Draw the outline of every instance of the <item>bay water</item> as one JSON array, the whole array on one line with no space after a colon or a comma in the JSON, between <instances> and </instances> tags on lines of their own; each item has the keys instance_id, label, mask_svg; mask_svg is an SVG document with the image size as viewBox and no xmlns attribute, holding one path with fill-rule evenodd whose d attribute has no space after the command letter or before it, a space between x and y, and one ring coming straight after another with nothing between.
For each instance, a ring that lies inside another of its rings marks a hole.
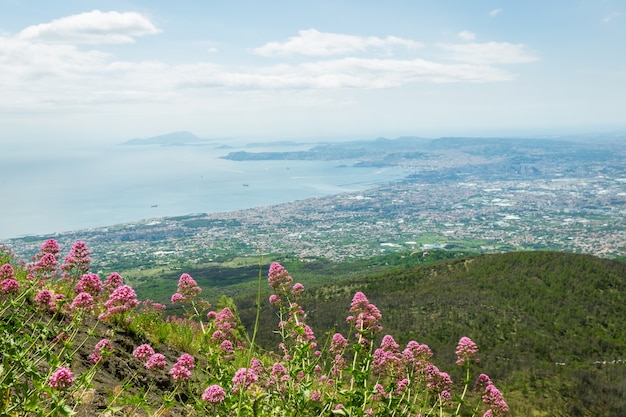
<instances>
[{"instance_id":1,"label":"bay water","mask_svg":"<svg viewBox=\"0 0 626 417\"><path fill-rule=\"evenodd\" d=\"M219 158L233 151L288 151L308 149L310 145L288 146L280 145L258 148L222 148L215 145L195 146L130 146L108 145L74 147L67 149L12 148L0 154L0 240L28 235L41 235L115 225L146 219L200 213L225 212L367 189L402 178L405 172L397 168L358 167L353 160L319 161L233 161Z\"/></svg>"}]
</instances>

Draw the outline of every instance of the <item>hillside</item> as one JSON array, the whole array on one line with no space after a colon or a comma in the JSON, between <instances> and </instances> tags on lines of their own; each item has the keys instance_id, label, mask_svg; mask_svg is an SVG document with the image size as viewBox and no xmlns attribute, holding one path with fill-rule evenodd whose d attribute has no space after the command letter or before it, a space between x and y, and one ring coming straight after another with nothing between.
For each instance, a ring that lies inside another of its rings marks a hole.
<instances>
[{"instance_id":1,"label":"hillside","mask_svg":"<svg viewBox=\"0 0 626 417\"><path fill-rule=\"evenodd\" d=\"M57 242L49 240L29 265L0 250L2 287L0 297L0 343L3 353L0 382L4 393L0 414L27 415L28 410L49 415L131 414L152 415L168 409L171 415L206 415L237 410L237 415L247 415L258 406L264 410L260 415L274 415L272 410L302 409L298 415L319 415L310 405L328 411L342 403L364 416L363 405L388 415L402 404L404 416L427 410L424 415L480 416L491 403L471 388L472 405L458 394L475 383L477 374L487 374L503 392L510 410L496 415L525 416L626 416L626 332L622 324L626 313L626 264L590 256L548 252L520 252L467 256L459 252L403 253L345 262L281 260L289 269L294 284L278 263L266 264L191 270L198 280L183 272L176 287L175 277L163 279L151 287L148 279L138 280L143 294L139 300L133 289L112 272L105 281L89 270L89 251L83 242L76 243L61 266ZM403 395L392 364L385 371L371 348L385 343L392 353L400 346L429 346L442 373L450 375L453 397L429 397L433 373L411 373L410 394ZM345 323L347 316L363 307L355 307L358 294L382 316L372 315L382 334ZM477 342L479 363L471 370L454 365L463 339ZM236 394L245 383L236 377L244 367L251 366L256 359L259 382L242 396ZM350 361L336 363L335 331L347 336L352 351L343 353ZM274 386L272 362L288 368L289 387ZM267 281L274 290L274 307L262 300L256 329L256 282L263 300L268 300ZM151 294L173 294L164 314L162 306L148 299ZM380 382L384 395L394 395L392 404L371 393L373 384ZM157 351L144 356L136 350L147 343ZM142 361L159 355L163 364L142 365ZM222 394L219 398L208 396L217 383ZM215 296L228 288L236 299ZM336 389L327 377L338 378L343 389ZM65 379L61 386L56 378L62 370ZM293 308L294 296L302 308ZM373 339L361 345L362 336Z\"/></svg>"},{"instance_id":2,"label":"hillside","mask_svg":"<svg viewBox=\"0 0 626 417\"><path fill-rule=\"evenodd\" d=\"M382 312L384 332L393 335L399 343L415 340L428 344L442 361L448 363L454 356L454 341L464 334L476 341L481 350L481 366L485 372L504 382L513 415L626 416L626 330L622 324L626 315L626 264L583 255L548 252L514 252L448 260L429 265L406 267L396 265L381 273L325 285L309 290L302 304L308 313L308 320L317 331L330 330L346 331L346 308L354 291L363 291ZM252 305L243 300L239 304L243 323L251 321ZM265 308L261 322L271 326L276 321L273 309ZM261 334L269 345L273 333L268 329L262 329Z\"/></svg>"}]
</instances>

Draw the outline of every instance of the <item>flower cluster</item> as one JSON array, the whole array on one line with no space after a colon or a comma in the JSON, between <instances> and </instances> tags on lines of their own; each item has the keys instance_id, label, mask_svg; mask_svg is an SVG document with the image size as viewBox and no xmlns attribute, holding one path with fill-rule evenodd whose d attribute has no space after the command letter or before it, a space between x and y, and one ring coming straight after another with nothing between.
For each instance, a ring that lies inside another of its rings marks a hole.
<instances>
[{"instance_id":1,"label":"flower cluster","mask_svg":"<svg viewBox=\"0 0 626 417\"><path fill-rule=\"evenodd\" d=\"M215 404L223 402L226 396L225 390L219 385L214 384L207 387L201 397L204 401Z\"/></svg>"},{"instance_id":2,"label":"flower cluster","mask_svg":"<svg viewBox=\"0 0 626 417\"><path fill-rule=\"evenodd\" d=\"M195 280L187 273L183 273L179 279L177 292L171 296L171 301L173 304L186 302L191 300L198 296L202 291Z\"/></svg>"},{"instance_id":3,"label":"flower cluster","mask_svg":"<svg viewBox=\"0 0 626 417\"><path fill-rule=\"evenodd\" d=\"M347 317L346 321L354 326L359 335L364 336L372 337L376 334L382 331L382 327L381 322L382 316L378 308L369 302L366 296L361 292L356 292L352 301L350 311L351 315Z\"/></svg>"},{"instance_id":4,"label":"flower cluster","mask_svg":"<svg viewBox=\"0 0 626 417\"><path fill-rule=\"evenodd\" d=\"M122 285L114 290L109 297L109 299L103 304L107 309L107 311L99 316L100 319L105 319L117 314L128 312L135 308L139 303L135 292L129 285Z\"/></svg>"},{"instance_id":5,"label":"flower cluster","mask_svg":"<svg viewBox=\"0 0 626 417\"><path fill-rule=\"evenodd\" d=\"M110 354L113 350L112 342L108 338L104 338L99 341L95 346L90 356L90 361L93 363L98 363L102 358L104 354Z\"/></svg>"},{"instance_id":6,"label":"flower cluster","mask_svg":"<svg viewBox=\"0 0 626 417\"><path fill-rule=\"evenodd\" d=\"M483 417L502 417L508 415L509 409L507 403L506 403L502 394L495 386L487 375L481 374L478 379L476 384L477 388L483 390L482 399L483 403L490 408L485 413Z\"/></svg>"},{"instance_id":7,"label":"flower cluster","mask_svg":"<svg viewBox=\"0 0 626 417\"><path fill-rule=\"evenodd\" d=\"M8 263L0 266L0 293L5 294L17 293L19 290L19 284L15 277L14 270L12 266Z\"/></svg>"},{"instance_id":8,"label":"flower cluster","mask_svg":"<svg viewBox=\"0 0 626 417\"><path fill-rule=\"evenodd\" d=\"M63 272L64 270L63 277L66 279L71 281L85 274L89 271L91 259L89 250L84 242L78 240L72 247L69 254L64 259L65 263L60 267Z\"/></svg>"},{"instance_id":9,"label":"flower cluster","mask_svg":"<svg viewBox=\"0 0 626 417\"><path fill-rule=\"evenodd\" d=\"M85 292L89 294L94 297L98 296L103 289L103 285L98 275L93 273L85 274L80 278L75 287L75 293Z\"/></svg>"},{"instance_id":10,"label":"flower cluster","mask_svg":"<svg viewBox=\"0 0 626 417\"><path fill-rule=\"evenodd\" d=\"M70 368L63 366L61 366L54 371L48 380L48 384L51 388L59 390L63 390L68 388L74 383L75 379L72 372Z\"/></svg>"},{"instance_id":11,"label":"flower cluster","mask_svg":"<svg viewBox=\"0 0 626 417\"><path fill-rule=\"evenodd\" d=\"M473 361L477 362L475 356L478 352L478 348L476 344L469 338L464 336L460 339L456 349L457 360L455 364L460 365L468 364Z\"/></svg>"},{"instance_id":12,"label":"flower cluster","mask_svg":"<svg viewBox=\"0 0 626 417\"><path fill-rule=\"evenodd\" d=\"M92 311L94 307L94 299L89 293L85 292L80 292L74 299L70 305L70 310L75 311L79 310L84 311Z\"/></svg>"},{"instance_id":13,"label":"flower cluster","mask_svg":"<svg viewBox=\"0 0 626 417\"><path fill-rule=\"evenodd\" d=\"M171 369L169 373L175 381L187 381L191 376L191 372L195 367L195 360L190 354L184 353L186 354L181 355Z\"/></svg>"},{"instance_id":14,"label":"flower cluster","mask_svg":"<svg viewBox=\"0 0 626 417\"><path fill-rule=\"evenodd\" d=\"M288 293L291 287L291 283L293 282L293 278L289 275L286 269L280 264L274 261L269 267L268 278L268 282L270 286L275 292L279 296Z\"/></svg>"}]
</instances>

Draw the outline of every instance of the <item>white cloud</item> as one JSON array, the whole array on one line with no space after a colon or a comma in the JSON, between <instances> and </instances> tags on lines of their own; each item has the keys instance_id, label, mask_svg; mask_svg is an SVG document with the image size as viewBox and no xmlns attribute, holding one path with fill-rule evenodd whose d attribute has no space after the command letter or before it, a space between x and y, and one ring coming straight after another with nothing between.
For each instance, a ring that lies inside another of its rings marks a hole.
<instances>
[{"instance_id":1,"label":"white cloud","mask_svg":"<svg viewBox=\"0 0 626 417\"><path fill-rule=\"evenodd\" d=\"M504 11L503 10L502 8L492 9L488 14L492 17L495 17Z\"/></svg>"},{"instance_id":2,"label":"white cloud","mask_svg":"<svg viewBox=\"0 0 626 417\"><path fill-rule=\"evenodd\" d=\"M471 41L476 39L476 35L470 31L464 30L464 31L459 32L457 36L461 39L465 41Z\"/></svg>"},{"instance_id":3,"label":"white cloud","mask_svg":"<svg viewBox=\"0 0 626 417\"><path fill-rule=\"evenodd\" d=\"M617 12L613 12L611 13L602 19L602 20L604 23L608 23L610 22L621 15L621 13Z\"/></svg>"},{"instance_id":4,"label":"white cloud","mask_svg":"<svg viewBox=\"0 0 626 417\"><path fill-rule=\"evenodd\" d=\"M488 42L484 43L445 44L443 43L437 44L438 47L450 53L451 59L471 64L480 65L503 64L526 63L538 60L539 58L528 50L527 46L523 44L514 44L503 42Z\"/></svg>"},{"instance_id":5,"label":"white cloud","mask_svg":"<svg viewBox=\"0 0 626 417\"><path fill-rule=\"evenodd\" d=\"M132 43L136 37L160 32L147 18L138 13L132 12L102 12L98 10L73 15L54 20L50 22L27 27L18 34L18 38L24 40L60 43L110 44L127 43Z\"/></svg>"},{"instance_id":6,"label":"white cloud","mask_svg":"<svg viewBox=\"0 0 626 417\"><path fill-rule=\"evenodd\" d=\"M266 55L297 53L316 57L299 64L289 64L277 61L273 65L261 66L252 63L235 67L206 61L193 64L175 65L159 60L122 60L114 55L97 50L82 50L76 43L98 43L120 41L158 30L141 16L133 13L102 13L97 11L67 17L45 24L28 27L16 36L0 35L0 87L0 114L10 112L66 112L70 109L79 111L97 106L143 103L171 103L190 100L205 104L208 97L250 91L271 91L309 90L313 96L316 90L349 89L376 89L395 88L414 83L486 83L512 80L515 75L492 64L529 62L535 59L524 46L504 43L471 43L475 35L465 30L458 35L470 43L436 45L450 53L458 63L443 63L421 58L392 59L387 55L375 59L372 54L329 58L329 56L396 47L418 48L420 43L392 36L384 38L322 33L312 29L300 32L299 36L284 43L269 43L254 52ZM208 52L217 51L210 46Z\"/></svg>"},{"instance_id":7,"label":"white cloud","mask_svg":"<svg viewBox=\"0 0 626 417\"><path fill-rule=\"evenodd\" d=\"M285 42L270 42L253 50L256 54L265 56L286 55L295 54L313 56L324 56L339 55L354 52L364 52L370 48L383 49L387 49L399 46L411 49L423 46L418 42L393 36L389 36L382 38L372 36L366 37L362 37L351 35L319 32L315 29L299 30L299 36L291 37Z\"/></svg>"},{"instance_id":8,"label":"white cloud","mask_svg":"<svg viewBox=\"0 0 626 417\"><path fill-rule=\"evenodd\" d=\"M297 65L279 65L261 68L255 72L227 72L213 65L199 64L176 69L177 74L185 74L180 79L183 86L191 89L202 88L228 87L242 89L326 89L349 88L374 89L399 87L406 84L416 82L446 83L455 82L493 82L510 80L514 76L507 72L490 66L455 64L442 64L420 59L406 60L382 59L368 59L349 57L345 58L304 63Z\"/></svg>"}]
</instances>

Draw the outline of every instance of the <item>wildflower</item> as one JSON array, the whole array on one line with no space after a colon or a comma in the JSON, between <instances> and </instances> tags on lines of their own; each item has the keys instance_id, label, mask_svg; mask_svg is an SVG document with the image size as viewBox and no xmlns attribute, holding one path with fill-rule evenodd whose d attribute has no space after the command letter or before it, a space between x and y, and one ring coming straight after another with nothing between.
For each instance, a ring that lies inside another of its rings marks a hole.
<instances>
[{"instance_id":1,"label":"wildflower","mask_svg":"<svg viewBox=\"0 0 626 417\"><path fill-rule=\"evenodd\" d=\"M452 385L452 381L449 374L440 371L436 366L431 364L427 366L426 370L428 383L428 388L432 390L440 393L446 390L450 390Z\"/></svg>"},{"instance_id":2,"label":"wildflower","mask_svg":"<svg viewBox=\"0 0 626 417\"><path fill-rule=\"evenodd\" d=\"M184 366L192 371L195 367L195 359L190 355L186 353L183 353L179 358L177 363L182 364L180 365Z\"/></svg>"},{"instance_id":3,"label":"wildflower","mask_svg":"<svg viewBox=\"0 0 626 417\"><path fill-rule=\"evenodd\" d=\"M65 332L61 332L53 339L53 343L56 343L60 341L65 341L69 340L69 335Z\"/></svg>"},{"instance_id":4,"label":"wildflower","mask_svg":"<svg viewBox=\"0 0 626 417\"><path fill-rule=\"evenodd\" d=\"M178 360L174 365L169 372L173 379L177 381L181 380L184 381L188 380L191 376L191 372L195 367L195 361L193 357L186 353L181 355Z\"/></svg>"},{"instance_id":5,"label":"wildflower","mask_svg":"<svg viewBox=\"0 0 626 417\"><path fill-rule=\"evenodd\" d=\"M495 417L499 417L507 415L509 410L508 406L504 399L502 394L495 386L493 383L489 383L485 388L482 398L483 403L491 407L491 416Z\"/></svg>"},{"instance_id":6,"label":"wildflower","mask_svg":"<svg viewBox=\"0 0 626 417\"><path fill-rule=\"evenodd\" d=\"M99 341L95 346L93 351L90 356L91 363L96 363L100 361L104 352L109 353L113 350L111 341L105 337Z\"/></svg>"},{"instance_id":7,"label":"wildflower","mask_svg":"<svg viewBox=\"0 0 626 417\"><path fill-rule=\"evenodd\" d=\"M232 355L234 352L234 348L233 344L230 340L226 339L220 344L219 348L221 352L228 355Z\"/></svg>"},{"instance_id":8,"label":"wildflower","mask_svg":"<svg viewBox=\"0 0 626 417\"><path fill-rule=\"evenodd\" d=\"M356 292L353 298L350 311L353 314L347 318L348 323L353 324L358 332L363 335L368 334L368 335L377 333L383 330L380 323L382 316L377 307L369 302L365 295L361 292Z\"/></svg>"},{"instance_id":9,"label":"wildflower","mask_svg":"<svg viewBox=\"0 0 626 417\"><path fill-rule=\"evenodd\" d=\"M298 283L294 284L291 290L292 295L297 298L298 297L300 297L304 292L304 287L301 283Z\"/></svg>"},{"instance_id":10,"label":"wildflower","mask_svg":"<svg viewBox=\"0 0 626 417\"><path fill-rule=\"evenodd\" d=\"M49 307L51 304L52 300L52 296L49 290L45 289L43 289L36 295L34 300L37 305L41 308Z\"/></svg>"},{"instance_id":11,"label":"wildflower","mask_svg":"<svg viewBox=\"0 0 626 417\"><path fill-rule=\"evenodd\" d=\"M376 383L374 387L375 393L374 395L375 399L379 401L384 398L389 398L389 393L385 392L384 388L380 383Z\"/></svg>"},{"instance_id":12,"label":"wildflower","mask_svg":"<svg viewBox=\"0 0 626 417\"><path fill-rule=\"evenodd\" d=\"M85 292L95 297L102 291L103 287L101 280L97 274L89 273L91 274L84 274L77 283L75 287L75 292Z\"/></svg>"},{"instance_id":13,"label":"wildflower","mask_svg":"<svg viewBox=\"0 0 626 417\"><path fill-rule=\"evenodd\" d=\"M311 393L310 400L313 402L320 402L322 401L322 397L320 391L318 390L313 390Z\"/></svg>"},{"instance_id":14,"label":"wildflower","mask_svg":"<svg viewBox=\"0 0 626 417\"><path fill-rule=\"evenodd\" d=\"M226 393L222 387L218 385L209 385L205 390L201 398L205 401L216 404L217 403L221 403L225 398Z\"/></svg>"},{"instance_id":15,"label":"wildflower","mask_svg":"<svg viewBox=\"0 0 626 417\"><path fill-rule=\"evenodd\" d=\"M93 310L94 306L94 302L93 298L89 293L85 292L81 292L75 297L70 306L70 310L82 310L89 311Z\"/></svg>"},{"instance_id":16,"label":"wildflower","mask_svg":"<svg viewBox=\"0 0 626 417\"><path fill-rule=\"evenodd\" d=\"M2 294L6 294L17 293L19 290L19 284L15 279L9 278L10 279L5 279L0 282L0 291Z\"/></svg>"},{"instance_id":17,"label":"wildflower","mask_svg":"<svg viewBox=\"0 0 626 417\"><path fill-rule=\"evenodd\" d=\"M187 301L194 298L200 294L202 290L198 285L194 279L187 273L183 273L179 278L177 294L183 297L181 301ZM173 301L174 296L172 298L172 303Z\"/></svg>"},{"instance_id":18,"label":"wildflower","mask_svg":"<svg viewBox=\"0 0 626 417\"><path fill-rule=\"evenodd\" d=\"M133 352L133 356L137 359L145 362L148 358L155 354L154 350L150 345L146 344L143 344L136 347Z\"/></svg>"},{"instance_id":19,"label":"wildflower","mask_svg":"<svg viewBox=\"0 0 626 417\"><path fill-rule=\"evenodd\" d=\"M492 383L493 382L489 379L491 378L485 374L480 374L476 381L475 385L475 389L478 391L482 390Z\"/></svg>"},{"instance_id":20,"label":"wildflower","mask_svg":"<svg viewBox=\"0 0 626 417\"><path fill-rule=\"evenodd\" d=\"M169 373L175 381L187 381L191 376L191 370L183 366L176 363L171 369Z\"/></svg>"},{"instance_id":21,"label":"wildflower","mask_svg":"<svg viewBox=\"0 0 626 417\"><path fill-rule=\"evenodd\" d=\"M272 306L279 306L282 301L280 297L278 295L274 294L273 294L269 296L269 301Z\"/></svg>"},{"instance_id":22,"label":"wildflower","mask_svg":"<svg viewBox=\"0 0 626 417\"><path fill-rule=\"evenodd\" d=\"M48 380L48 384L51 388L59 390L63 390L69 387L74 382L74 378L71 370L67 367L61 366L50 376Z\"/></svg>"},{"instance_id":23,"label":"wildflower","mask_svg":"<svg viewBox=\"0 0 626 417\"><path fill-rule=\"evenodd\" d=\"M50 254L58 258L58 255L60 251L60 248L57 241L54 239L48 239L40 248L40 253L41 255Z\"/></svg>"},{"instance_id":24,"label":"wildflower","mask_svg":"<svg viewBox=\"0 0 626 417\"><path fill-rule=\"evenodd\" d=\"M13 279L15 278L14 271L13 267L10 264L6 263L0 267L0 280L4 280Z\"/></svg>"},{"instance_id":25,"label":"wildflower","mask_svg":"<svg viewBox=\"0 0 626 417\"><path fill-rule=\"evenodd\" d=\"M78 241L72 247L68 256L64 258L65 263L60 267L64 272L64 278L70 278L73 276L80 276L88 272L89 270L91 258L90 257L90 252L84 242Z\"/></svg>"},{"instance_id":26,"label":"wildflower","mask_svg":"<svg viewBox=\"0 0 626 417\"><path fill-rule=\"evenodd\" d=\"M462 337L459 341L456 350L457 359L456 364L461 365L474 361L478 361L474 357L478 351L478 347L470 338L466 337Z\"/></svg>"},{"instance_id":27,"label":"wildflower","mask_svg":"<svg viewBox=\"0 0 626 417\"><path fill-rule=\"evenodd\" d=\"M148 359L145 364L146 369L151 369L155 368L160 369L164 369L166 366L166 359L164 355L159 353L153 353Z\"/></svg>"},{"instance_id":28,"label":"wildflower","mask_svg":"<svg viewBox=\"0 0 626 417\"><path fill-rule=\"evenodd\" d=\"M234 393L238 393L240 388L243 387L247 388L253 383L257 382L258 377L252 368L240 368L235 374L232 380L234 385L232 389Z\"/></svg>"},{"instance_id":29,"label":"wildflower","mask_svg":"<svg viewBox=\"0 0 626 417\"><path fill-rule=\"evenodd\" d=\"M276 293L287 293L293 279L288 273L286 269L280 264L274 261L269 268L268 277L268 281L269 285L273 288Z\"/></svg>"},{"instance_id":30,"label":"wildflower","mask_svg":"<svg viewBox=\"0 0 626 417\"><path fill-rule=\"evenodd\" d=\"M104 288L107 292L111 293L112 292L116 289L124 285L123 280L120 274L116 272L113 272L105 279L104 284Z\"/></svg>"},{"instance_id":31,"label":"wildflower","mask_svg":"<svg viewBox=\"0 0 626 417\"><path fill-rule=\"evenodd\" d=\"M100 318L106 318L111 315L118 313L122 313L131 310L139 304L134 291L129 285L124 285L114 290L110 295L108 300L104 304L108 311Z\"/></svg>"},{"instance_id":32,"label":"wildflower","mask_svg":"<svg viewBox=\"0 0 626 417\"><path fill-rule=\"evenodd\" d=\"M331 343L330 350L333 353L338 354L342 352L347 346L347 340L343 335L339 333L335 333L333 336Z\"/></svg>"},{"instance_id":33,"label":"wildflower","mask_svg":"<svg viewBox=\"0 0 626 417\"><path fill-rule=\"evenodd\" d=\"M181 303L185 301L185 297L182 294L178 293L174 293L171 298L172 305L173 304Z\"/></svg>"}]
</instances>

